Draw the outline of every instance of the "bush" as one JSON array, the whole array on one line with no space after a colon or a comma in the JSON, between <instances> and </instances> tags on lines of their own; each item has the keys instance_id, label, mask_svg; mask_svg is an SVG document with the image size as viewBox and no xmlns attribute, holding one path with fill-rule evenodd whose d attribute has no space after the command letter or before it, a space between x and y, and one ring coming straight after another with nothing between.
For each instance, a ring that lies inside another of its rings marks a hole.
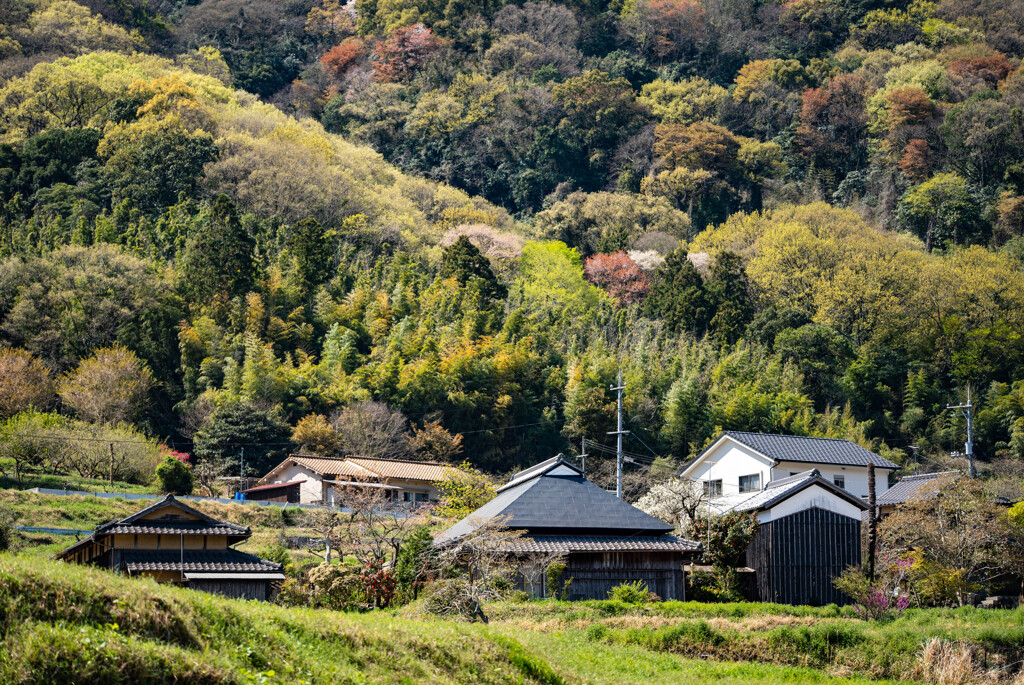
<instances>
[{"instance_id":1,"label":"bush","mask_svg":"<svg viewBox=\"0 0 1024 685\"><path fill-rule=\"evenodd\" d=\"M629 604L643 604L648 602L651 594L647 585L641 580L630 582L626 582L612 588L608 593L610 599L615 600Z\"/></svg>"},{"instance_id":2,"label":"bush","mask_svg":"<svg viewBox=\"0 0 1024 685\"><path fill-rule=\"evenodd\" d=\"M193 489L193 473L189 465L177 458L169 455L160 464L156 470L156 476L162 491L176 495L189 495Z\"/></svg>"},{"instance_id":3,"label":"bush","mask_svg":"<svg viewBox=\"0 0 1024 685\"><path fill-rule=\"evenodd\" d=\"M346 564L331 564L323 563L310 570L308 578L313 606L337 610L353 610L365 600L362 592L363 584L361 577L360 569Z\"/></svg>"},{"instance_id":4,"label":"bush","mask_svg":"<svg viewBox=\"0 0 1024 685\"><path fill-rule=\"evenodd\" d=\"M468 583L464 577L460 577L442 579L428 585L424 594L423 609L429 613L440 616L451 616L469 619L473 619L477 614L477 606L467 588Z\"/></svg>"}]
</instances>

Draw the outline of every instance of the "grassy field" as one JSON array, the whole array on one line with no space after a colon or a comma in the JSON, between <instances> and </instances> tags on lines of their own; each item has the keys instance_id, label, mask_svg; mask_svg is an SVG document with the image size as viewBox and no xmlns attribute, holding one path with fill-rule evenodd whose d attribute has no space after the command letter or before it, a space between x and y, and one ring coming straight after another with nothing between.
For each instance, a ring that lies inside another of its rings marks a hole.
<instances>
[{"instance_id":1,"label":"grassy field","mask_svg":"<svg viewBox=\"0 0 1024 685\"><path fill-rule=\"evenodd\" d=\"M281 608L260 603L229 600L138 579L121 578L102 571L59 564L28 557L0 553L0 628L4 637L0 655L0 683L102 682L107 683L363 683L367 682L496 683L654 683L685 682L768 683L861 683L865 680L832 677L812 669L762 664L731 664L689 659L668 651L655 653L643 646L588 640L577 631L524 631L508 620L487 626L444 621L387 611L359 614Z\"/></svg>"},{"instance_id":2,"label":"grassy field","mask_svg":"<svg viewBox=\"0 0 1024 685\"><path fill-rule=\"evenodd\" d=\"M848 607L798 607L753 603L714 604L676 602L630 605L615 601L498 603L487 607L488 627L425 618L415 604L395 611L351 614L251 605L57 564L44 559L74 540L67 536L20 535L18 555L0 556L0 615L7 648L15 650L17 664L31 664L48 641L67 645L70 670L82 659L102 670L104 660L90 651L95 643L125 655L126 670L137 662L165 673L221 682L363 682L390 682L388 664L413 681L484 682L587 682L650 683L717 681L743 683L914 680L941 683L1024 682L1018 674L1024 655L1024 610L912 609L888 623L864 622ZM138 511L140 501L86 497L59 497L0 490L0 508L13 513L17 525L85 528ZM241 549L257 553L276 543L282 534L302 533L299 510L203 502L196 506L212 516L252 527L255 535ZM0 682L34 682L35 675L17 672L13 660L0 667ZM310 552L293 550L292 559L307 564L318 563ZM553 681L529 673L550 666ZM183 641L181 625L193 639ZM177 627L153 628L168 621Z\"/></svg>"}]
</instances>

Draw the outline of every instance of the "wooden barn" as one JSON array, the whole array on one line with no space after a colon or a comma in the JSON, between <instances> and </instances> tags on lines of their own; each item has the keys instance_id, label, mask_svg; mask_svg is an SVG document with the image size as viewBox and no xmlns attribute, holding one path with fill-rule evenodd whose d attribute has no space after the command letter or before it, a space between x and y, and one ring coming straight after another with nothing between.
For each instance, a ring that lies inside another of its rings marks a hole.
<instances>
[{"instance_id":1,"label":"wooden barn","mask_svg":"<svg viewBox=\"0 0 1024 685\"><path fill-rule=\"evenodd\" d=\"M664 600L685 598L684 563L700 552L699 543L670 535L673 527L641 511L587 480L579 469L558 456L519 473L497 491L496 498L436 537L435 545L451 544L487 520L508 518L505 525L511 529L524 531L526 536L517 545L515 552L524 558L538 554L563 554L567 565L563 578L572 578L569 599L607 599L610 588L625 582L644 581L650 590ZM550 595L541 578L540 595Z\"/></svg>"},{"instance_id":2,"label":"wooden barn","mask_svg":"<svg viewBox=\"0 0 1024 685\"><path fill-rule=\"evenodd\" d=\"M758 518L760 529L746 553L746 565L755 571L757 601L802 605L846 604L850 600L833 586L833 579L849 566L861 564L861 514L868 509L863 501L822 476L815 468L781 480L769 482L765 489L749 495L723 497L712 500L713 510L750 512Z\"/></svg>"},{"instance_id":3,"label":"wooden barn","mask_svg":"<svg viewBox=\"0 0 1024 685\"><path fill-rule=\"evenodd\" d=\"M179 501L170 494L161 500L124 519L101 524L91 535L58 553L55 558L70 563L86 564L109 569L131 576L142 576L230 597L265 600L271 599L276 585L284 579L281 565L231 548L235 544L250 538L250 528L214 519Z\"/></svg>"}]
</instances>

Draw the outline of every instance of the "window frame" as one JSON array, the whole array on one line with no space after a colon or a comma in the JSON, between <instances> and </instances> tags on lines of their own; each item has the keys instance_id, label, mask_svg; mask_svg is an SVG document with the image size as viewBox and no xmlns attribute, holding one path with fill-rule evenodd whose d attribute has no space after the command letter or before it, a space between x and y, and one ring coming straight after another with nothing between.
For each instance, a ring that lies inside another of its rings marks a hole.
<instances>
[{"instance_id":1,"label":"window frame","mask_svg":"<svg viewBox=\"0 0 1024 685\"><path fill-rule=\"evenodd\" d=\"M845 482L845 474L837 474L833 476L832 481L834 485L846 491Z\"/></svg>"},{"instance_id":2,"label":"window frame","mask_svg":"<svg viewBox=\"0 0 1024 685\"><path fill-rule=\"evenodd\" d=\"M761 474L749 474L739 476L739 493L753 492L761 491ZM748 479L746 488L744 485L744 479ZM753 482L753 487L750 486L751 479Z\"/></svg>"},{"instance_id":3,"label":"window frame","mask_svg":"<svg viewBox=\"0 0 1024 685\"><path fill-rule=\"evenodd\" d=\"M710 497L717 497L722 496L723 483L722 479L707 480L703 481L704 496Z\"/></svg>"}]
</instances>

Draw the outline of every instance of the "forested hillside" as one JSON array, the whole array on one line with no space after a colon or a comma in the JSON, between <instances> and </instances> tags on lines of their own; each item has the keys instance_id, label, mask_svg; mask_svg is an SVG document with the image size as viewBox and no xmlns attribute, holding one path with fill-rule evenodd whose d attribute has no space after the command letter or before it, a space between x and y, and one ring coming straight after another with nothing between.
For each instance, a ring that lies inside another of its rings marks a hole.
<instances>
[{"instance_id":1,"label":"forested hillside","mask_svg":"<svg viewBox=\"0 0 1024 685\"><path fill-rule=\"evenodd\" d=\"M161 441L210 464L230 460L245 446L254 474L292 448L457 459L497 473L578 447L583 437L610 445L616 371L623 369L628 450L644 455L631 470L642 475L656 454L682 462L723 428L853 438L903 463L936 466L963 447L965 427L944 408L974 390L977 454L994 469L1017 472L1024 460L1024 7L1013 0L916 2L660 0L510 4L397 0L203 0L13 0L0 7L0 343L0 434L8 456L68 469L66 453L38 456L42 447L86 434L147 445L128 478L146 478Z\"/></svg>"}]
</instances>

